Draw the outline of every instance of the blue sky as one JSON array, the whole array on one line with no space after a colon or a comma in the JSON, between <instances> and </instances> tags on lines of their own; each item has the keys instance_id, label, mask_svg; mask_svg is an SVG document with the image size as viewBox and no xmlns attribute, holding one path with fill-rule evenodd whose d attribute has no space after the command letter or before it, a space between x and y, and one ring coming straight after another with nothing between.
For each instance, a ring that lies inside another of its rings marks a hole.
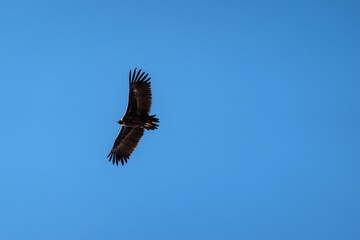
<instances>
[{"instance_id":1,"label":"blue sky","mask_svg":"<svg viewBox=\"0 0 360 240\"><path fill-rule=\"evenodd\" d=\"M360 239L360 110L360 4L356 1L156 1L1 1L0 6L0 192L0 239L270 239ZM136 67L141 68L152 76L153 98L152 113L160 117L160 129L146 133L125 167L115 167L105 159L120 128L114 121L121 119L126 110L128 89L128 71Z\"/></svg>"}]
</instances>

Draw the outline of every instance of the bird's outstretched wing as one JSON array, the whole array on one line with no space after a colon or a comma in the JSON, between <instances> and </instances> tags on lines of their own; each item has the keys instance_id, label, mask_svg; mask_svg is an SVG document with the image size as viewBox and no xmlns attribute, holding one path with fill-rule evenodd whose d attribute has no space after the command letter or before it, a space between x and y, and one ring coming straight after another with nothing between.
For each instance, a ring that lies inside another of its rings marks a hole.
<instances>
[{"instance_id":1,"label":"bird's outstretched wing","mask_svg":"<svg viewBox=\"0 0 360 240\"><path fill-rule=\"evenodd\" d=\"M123 126L120 131L114 143L113 147L111 151L107 157L111 157L108 160L114 162L112 163L118 165L119 161L121 161L121 164L124 165L124 160L126 164L131 154L137 146L137 145L144 133L144 128L132 127L125 127Z\"/></svg>"},{"instance_id":2,"label":"bird's outstretched wing","mask_svg":"<svg viewBox=\"0 0 360 240\"><path fill-rule=\"evenodd\" d=\"M129 96L128 105L127 109L126 114L130 114L135 113L140 114L145 113L149 114L151 109L152 100L151 85L150 78L146 78L149 76L143 72L141 74L141 69L137 72L135 67L133 74L130 69L129 78Z\"/></svg>"}]
</instances>

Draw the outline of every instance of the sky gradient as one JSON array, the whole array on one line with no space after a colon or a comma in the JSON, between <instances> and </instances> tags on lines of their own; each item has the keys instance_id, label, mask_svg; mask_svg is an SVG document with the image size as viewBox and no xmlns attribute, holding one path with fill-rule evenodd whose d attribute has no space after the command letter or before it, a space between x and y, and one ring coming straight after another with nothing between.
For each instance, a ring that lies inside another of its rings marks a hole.
<instances>
[{"instance_id":1,"label":"sky gradient","mask_svg":"<svg viewBox=\"0 0 360 240\"><path fill-rule=\"evenodd\" d=\"M176 239L327 239L360 240L360 27L360 2L354 1L156 1L0 1L0 239L56 239ZM160 128L155 131L147 131L125 167L112 166L106 158L120 129L116 121L121 119L126 110L128 93L128 72L137 66L152 77L153 101L152 112L160 118Z\"/></svg>"}]
</instances>

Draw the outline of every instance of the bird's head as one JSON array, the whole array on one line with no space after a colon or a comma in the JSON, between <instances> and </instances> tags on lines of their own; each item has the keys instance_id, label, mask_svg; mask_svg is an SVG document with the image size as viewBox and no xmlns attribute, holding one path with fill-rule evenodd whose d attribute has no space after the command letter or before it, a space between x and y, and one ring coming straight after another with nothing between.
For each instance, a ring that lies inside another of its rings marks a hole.
<instances>
[{"instance_id":1,"label":"bird's head","mask_svg":"<svg viewBox=\"0 0 360 240\"><path fill-rule=\"evenodd\" d=\"M115 122L119 124L122 125L123 123L123 121L121 120Z\"/></svg>"}]
</instances>

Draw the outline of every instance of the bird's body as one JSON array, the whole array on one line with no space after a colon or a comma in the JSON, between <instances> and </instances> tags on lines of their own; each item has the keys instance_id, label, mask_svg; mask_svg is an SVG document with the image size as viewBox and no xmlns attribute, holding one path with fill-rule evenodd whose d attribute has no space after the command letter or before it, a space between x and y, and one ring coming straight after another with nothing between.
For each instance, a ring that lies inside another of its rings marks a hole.
<instances>
[{"instance_id":1,"label":"bird's body","mask_svg":"<svg viewBox=\"0 0 360 240\"><path fill-rule=\"evenodd\" d=\"M130 70L129 78L129 100L127 110L122 119L116 122L122 125L120 132L116 139L113 147L108 156L111 162L118 164L119 160L123 166L127 162L132 152L133 152L144 133L144 129L151 130L157 129L158 125L159 119L155 117L157 115L149 115L150 113L152 101L151 87L150 78L147 79L148 74L144 75L145 73L140 70L136 73L136 67L132 75Z\"/></svg>"},{"instance_id":2,"label":"bird's body","mask_svg":"<svg viewBox=\"0 0 360 240\"><path fill-rule=\"evenodd\" d=\"M125 127L142 127L147 129L148 130L156 129L158 125L154 122L156 122L155 115L150 116L147 114L135 114L129 115L125 114L123 118L119 121L116 122L118 123Z\"/></svg>"}]
</instances>

